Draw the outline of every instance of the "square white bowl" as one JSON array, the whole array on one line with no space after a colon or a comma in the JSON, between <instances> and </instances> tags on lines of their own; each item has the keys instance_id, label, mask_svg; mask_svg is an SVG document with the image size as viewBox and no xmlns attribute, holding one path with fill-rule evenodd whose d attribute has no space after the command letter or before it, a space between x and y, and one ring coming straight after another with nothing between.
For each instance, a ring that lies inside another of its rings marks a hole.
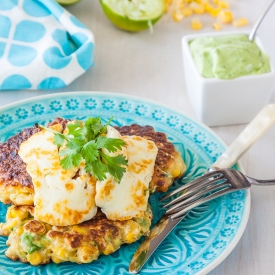
<instances>
[{"instance_id":1,"label":"square white bowl","mask_svg":"<svg viewBox=\"0 0 275 275\"><path fill-rule=\"evenodd\" d=\"M205 78L199 73L189 48L189 42L199 37L206 37L227 35L234 34L247 34L250 32L242 31L232 31L228 32L203 33L189 35L182 37L182 47L184 70L187 89L188 94L198 119L209 126L217 126L239 124L250 122L265 105L269 102L275 83L275 72L270 60L271 71L268 73L244 76L233 79L227 80L212 78ZM254 40L262 52L267 54L258 36Z\"/></svg>"}]
</instances>

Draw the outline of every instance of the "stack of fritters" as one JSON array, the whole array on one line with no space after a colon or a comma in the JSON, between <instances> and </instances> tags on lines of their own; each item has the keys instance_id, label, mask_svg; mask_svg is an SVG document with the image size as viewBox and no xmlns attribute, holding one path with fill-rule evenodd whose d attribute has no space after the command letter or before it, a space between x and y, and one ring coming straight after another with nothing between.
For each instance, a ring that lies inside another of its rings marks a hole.
<instances>
[{"instance_id":1,"label":"stack of fritters","mask_svg":"<svg viewBox=\"0 0 275 275\"><path fill-rule=\"evenodd\" d=\"M0 225L0 234L9 236L7 243L9 247L5 255L13 260L18 259L23 262L29 262L34 265L48 263L51 259L56 263L64 261L70 261L80 263L87 263L97 259L100 254L108 254L112 253L116 250L124 243L131 243L136 241L143 235L148 235L151 223L152 215L149 205L142 218L135 218L125 221L114 221L108 220L102 212L98 211L97 215L90 220L77 225L62 227L53 226L34 219L33 216L33 202L34 190L31 178L26 170L26 166L17 153L21 144L31 136L41 130L36 124L34 127L25 129L21 132L0 145L0 200L4 203L11 203L15 205L8 208L6 223ZM185 171L185 165L180 155L175 149L174 145L168 141L164 133L157 132L150 126L141 126L134 124L133 125L115 128L123 135L136 135L154 141L158 148L158 152L155 164L153 177L150 183L150 192L158 191L165 192L173 182L177 178L181 177ZM57 118L49 126L55 124L61 124L64 129L68 120Z\"/></svg>"},{"instance_id":2,"label":"stack of fritters","mask_svg":"<svg viewBox=\"0 0 275 275\"><path fill-rule=\"evenodd\" d=\"M100 210L93 219L76 225L61 227L53 226L34 219L32 215L34 210L32 206L12 206L8 208L7 217L7 223L0 226L0 234L9 236L7 243L9 247L5 253L7 257L13 260L19 260L22 262L29 262L33 265L50 263L50 259L56 263L67 261L79 263L89 263L98 258L100 254L108 255L119 249L122 244L136 242L142 235L148 235L151 223L152 213L149 206L143 217L122 221L114 221L108 220Z\"/></svg>"}]
</instances>

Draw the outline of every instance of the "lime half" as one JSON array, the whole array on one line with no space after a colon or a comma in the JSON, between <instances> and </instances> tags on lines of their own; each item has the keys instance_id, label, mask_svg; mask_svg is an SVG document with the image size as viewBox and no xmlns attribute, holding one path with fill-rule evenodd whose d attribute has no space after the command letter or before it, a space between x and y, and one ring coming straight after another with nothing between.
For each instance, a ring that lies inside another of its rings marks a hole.
<instances>
[{"instance_id":1,"label":"lime half","mask_svg":"<svg viewBox=\"0 0 275 275\"><path fill-rule=\"evenodd\" d=\"M122 29L129 31L140 31L149 28L160 19L164 11L164 0L100 0L103 10L106 15L113 24Z\"/></svg>"},{"instance_id":2,"label":"lime half","mask_svg":"<svg viewBox=\"0 0 275 275\"><path fill-rule=\"evenodd\" d=\"M69 5L74 4L82 0L56 0L59 4L64 5Z\"/></svg>"}]
</instances>

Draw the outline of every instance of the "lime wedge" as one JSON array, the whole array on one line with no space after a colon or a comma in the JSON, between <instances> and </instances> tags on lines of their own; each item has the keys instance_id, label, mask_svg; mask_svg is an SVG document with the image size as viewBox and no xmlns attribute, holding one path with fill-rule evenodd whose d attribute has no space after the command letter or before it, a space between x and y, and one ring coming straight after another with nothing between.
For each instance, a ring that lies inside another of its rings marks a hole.
<instances>
[{"instance_id":1,"label":"lime wedge","mask_svg":"<svg viewBox=\"0 0 275 275\"><path fill-rule=\"evenodd\" d=\"M100 0L103 10L105 14L113 24L122 29L129 31L139 31L150 28L154 24L160 19L164 11L164 0L104 0Z\"/></svg>"},{"instance_id":2,"label":"lime wedge","mask_svg":"<svg viewBox=\"0 0 275 275\"><path fill-rule=\"evenodd\" d=\"M56 0L59 4L64 5L69 5L74 4L82 0Z\"/></svg>"}]
</instances>

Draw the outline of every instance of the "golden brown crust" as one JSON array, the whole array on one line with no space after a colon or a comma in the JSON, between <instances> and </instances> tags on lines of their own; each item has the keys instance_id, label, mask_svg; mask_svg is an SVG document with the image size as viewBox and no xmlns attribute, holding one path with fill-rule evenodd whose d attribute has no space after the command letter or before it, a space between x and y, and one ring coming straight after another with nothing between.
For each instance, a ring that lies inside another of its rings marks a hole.
<instances>
[{"instance_id":1,"label":"golden brown crust","mask_svg":"<svg viewBox=\"0 0 275 275\"><path fill-rule=\"evenodd\" d=\"M0 144L0 184L6 186L23 186L28 188L33 189L32 181L30 175L27 173L25 164L19 156L18 153L21 144L34 134L40 131L40 127L36 124L31 128L27 128L22 131L18 134L10 138L4 143Z\"/></svg>"}]
</instances>

